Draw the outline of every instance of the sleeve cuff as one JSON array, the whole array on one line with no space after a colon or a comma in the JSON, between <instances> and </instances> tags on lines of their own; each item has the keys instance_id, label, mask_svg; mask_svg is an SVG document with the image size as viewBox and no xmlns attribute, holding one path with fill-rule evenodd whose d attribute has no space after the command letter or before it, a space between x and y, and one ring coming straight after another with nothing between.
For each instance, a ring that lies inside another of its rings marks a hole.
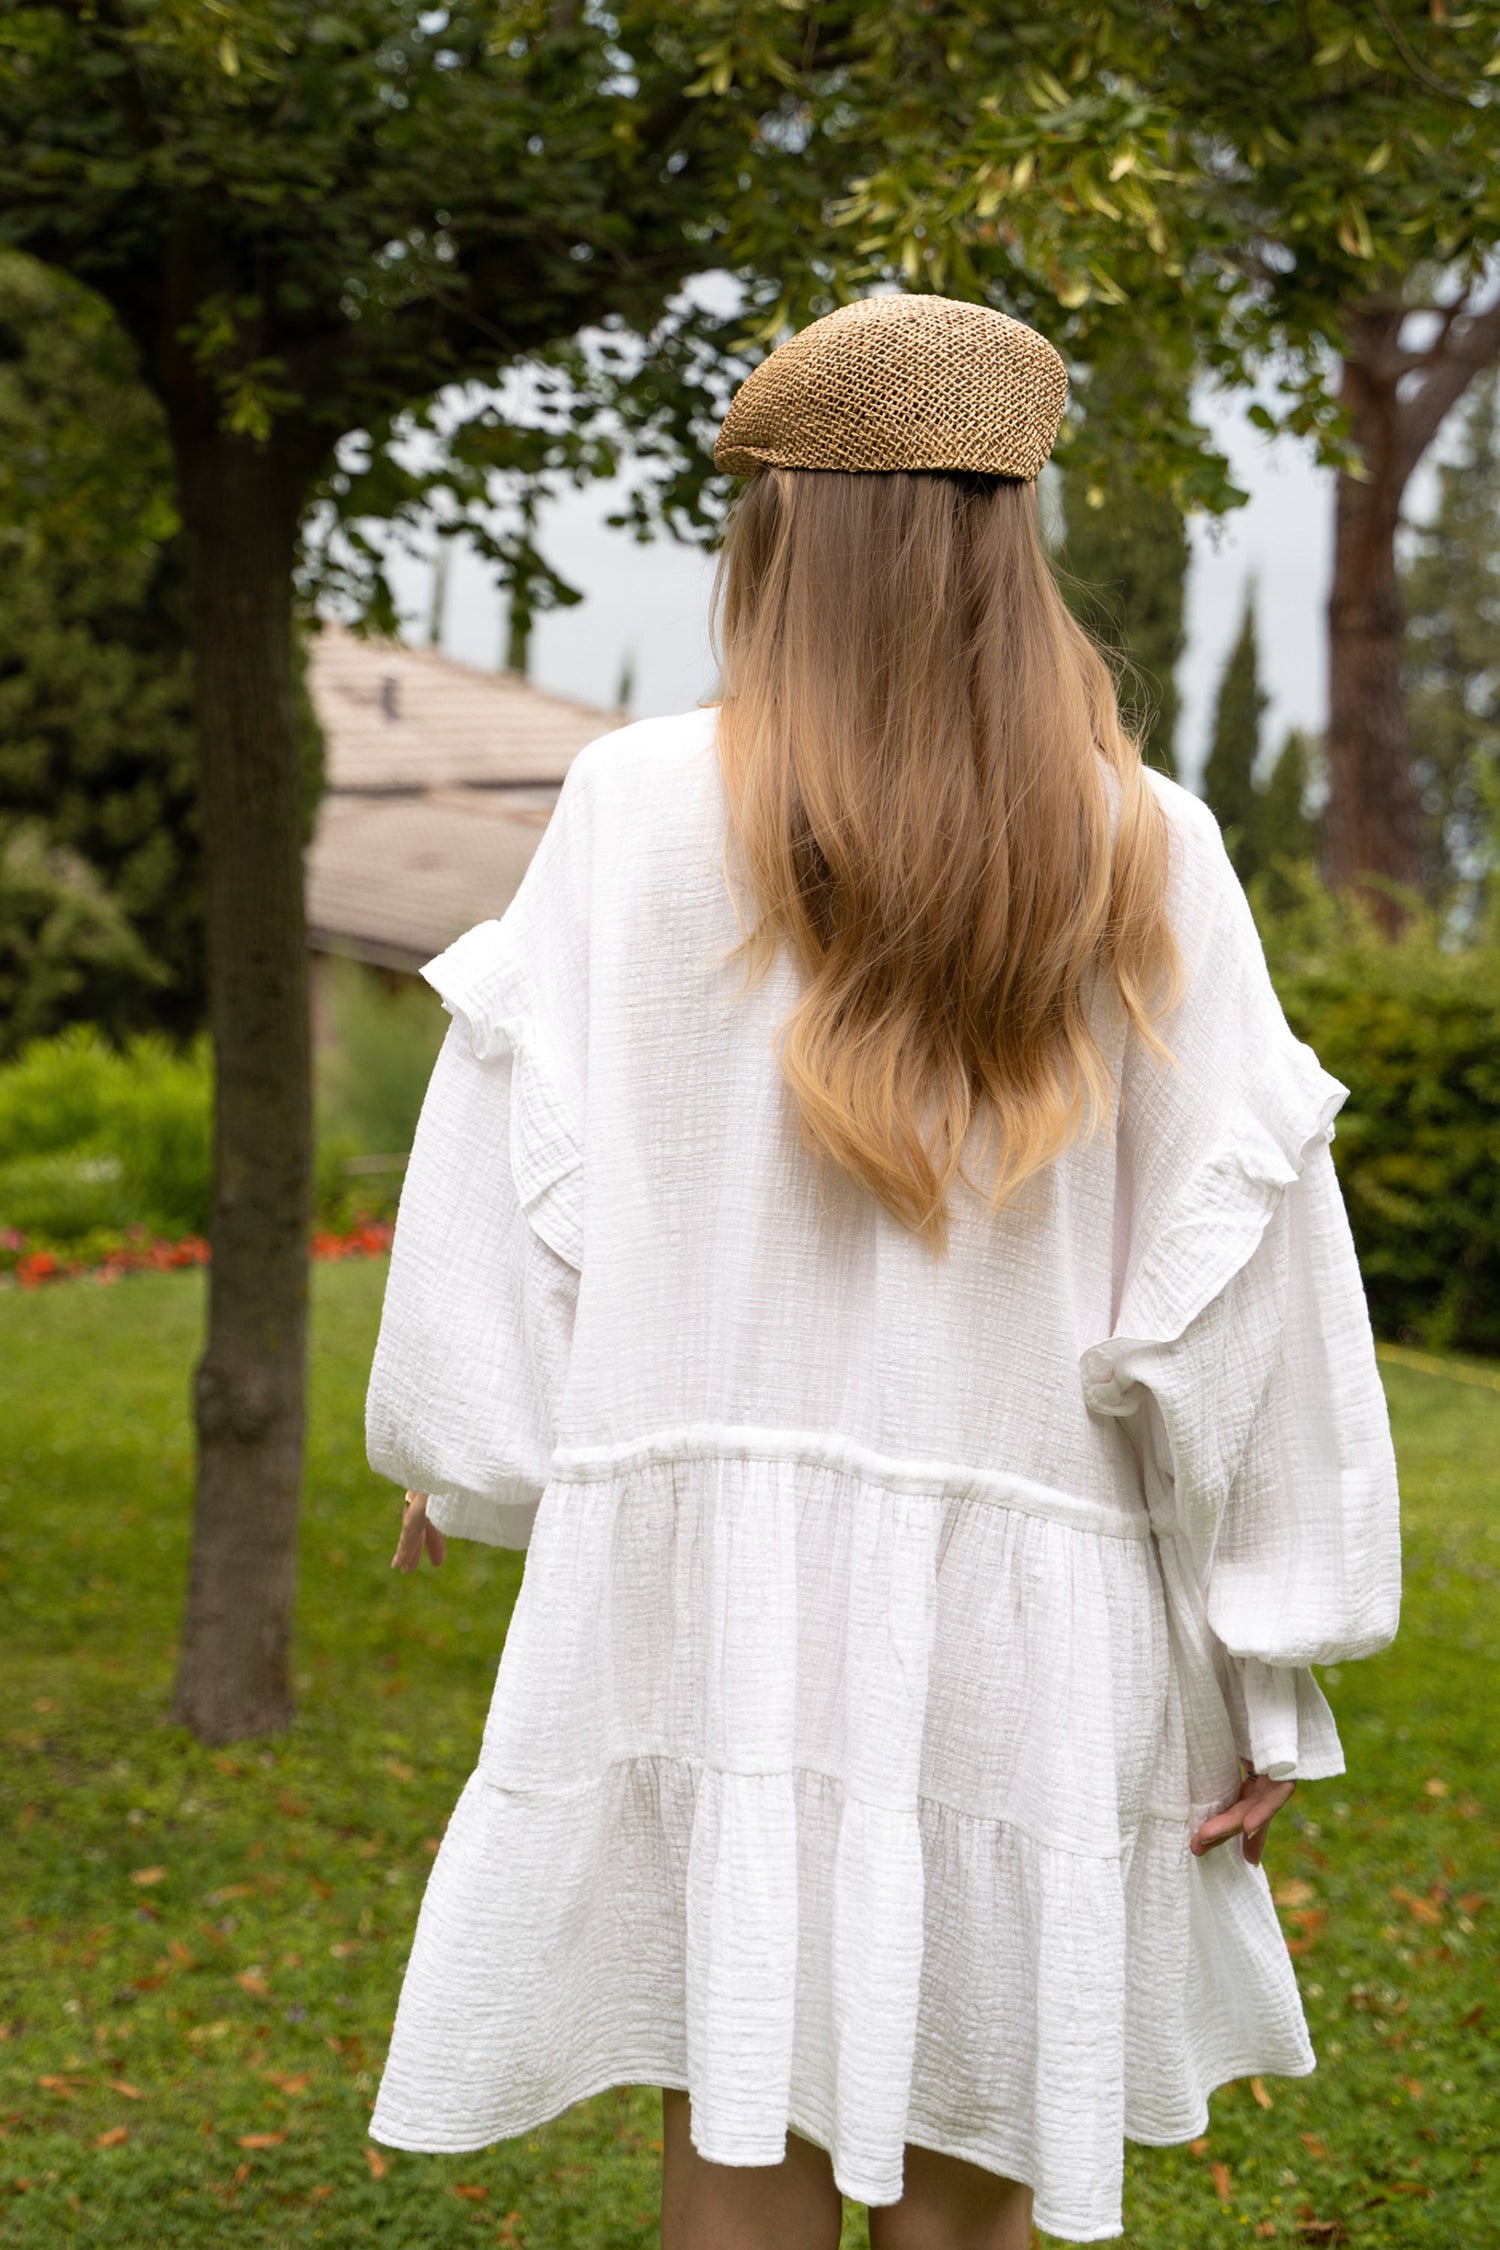
<instances>
[{"instance_id":1,"label":"sleeve cuff","mask_svg":"<svg viewBox=\"0 0 1500 2250\"><path fill-rule=\"evenodd\" d=\"M539 1491L518 1481L505 1495L492 1499L469 1493L434 1493L429 1496L428 1518L444 1536L512 1549L527 1549L541 1498Z\"/></svg>"},{"instance_id":2,"label":"sleeve cuff","mask_svg":"<svg viewBox=\"0 0 1500 2250\"><path fill-rule=\"evenodd\" d=\"M1256 1772L1274 1780L1330 1778L1345 1771L1345 1762L1333 1715L1310 1669L1267 1665L1254 1657L1230 1659L1240 1709L1233 1711L1240 1753Z\"/></svg>"}]
</instances>

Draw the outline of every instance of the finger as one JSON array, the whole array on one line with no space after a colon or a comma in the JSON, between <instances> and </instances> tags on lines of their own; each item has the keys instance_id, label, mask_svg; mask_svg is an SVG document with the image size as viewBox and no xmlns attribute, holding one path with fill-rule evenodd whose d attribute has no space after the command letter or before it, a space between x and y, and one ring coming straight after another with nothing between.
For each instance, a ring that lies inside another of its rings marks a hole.
<instances>
[{"instance_id":1,"label":"finger","mask_svg":"<svg viewBox=\"0 0 1500 2250\"><path fill-rule=\"evenodd\" d=\"M1251 1794L1244 1824L1244 1856L1251 1865L1261 1864L1270 1824L1275 1815L1289 1800L1295 1790L1295 1781L1266 1782Z\"/></svg>"},{"instance_id":2,"label":"finger","mask_svg":"<svg viewBox=\"0 0 1500 2250\"><path fill-rule=\"evenodd\" d=\"M1206 1820L1190 1841L1190 1849L1199 1857L1244 1830L1246 1807L1242 1800Z\"/></svg>"},{"instance_id":3,"label":"finger","mask_svg":"<svg viewBox=\"0 0 1500 2250\"><path fill-rule=\"evenodd\" d=\"M424 1520L424 1529L426 1550L433 1568L440 1567L445 1557L446 1545L444 1535L436 1525L429 1520Z\"/></svg>"},{"instance_id":4,"label":"finger","mask_svg":"<svg viewBox=\"0 0 1500 2250\"><path fill-rule=\"evenodd\" d=\"M408 1493L403 1520L392 1567L408 1573L416 1568L421 1556L424 1540L426 1495Z\"/></svg>"}]
</instances>

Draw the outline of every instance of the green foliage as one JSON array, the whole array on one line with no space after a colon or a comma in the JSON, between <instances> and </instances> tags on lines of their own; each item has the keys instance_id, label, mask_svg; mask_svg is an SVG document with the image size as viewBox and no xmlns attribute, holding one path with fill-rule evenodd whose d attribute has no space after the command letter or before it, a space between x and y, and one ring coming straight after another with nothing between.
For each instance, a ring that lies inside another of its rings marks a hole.
<instances>
[{"instance_id":1,"label":"green foliage","mask_svg":"<svg viewBox=\"0 0 1500 2250\"><path fill-rule=\"evenodd\" d=\"M449 1021L432 990L418 979L385 975L350 959L330 958L320 963L320 1005L326 1027L317 1070L320 1131L346 1140L363 1155L403 1154L410 1148L426 1087Z\"/></svg>"},{"instance_id":2,"label":"green foliage","mask_svg":"<svg viewBox=\"0 0 1500 2250\"><path fill-rule=\"evenodd\" d=\"M0 254L0 815L31 841L24 898L11 878L0 936L0 1054L73 1020L104 1020L119 1034L153 1025L184 1035L199 1026L203 1010L203 942L187 634L187 585L161 410L139 381L130 346L97 296L25 258ZM35 876L50 870L51 910L44 905Z\"/></svg>"},{"instance_id":3,"label":"green foliage","mask_svg":"<svg viewBox=\"0 0 1500 2250\"><path fill-rule=\"evenodd\" d=\"M1307 866L1315 857L1318 838L1317 820L1306 811L1310 782L1318 754L1317 745L1301 729L1288 729L1272 769L1257 779L1256 799L1252 813L1253 866L1257 870L1275 870L1284 863Z\"/></svg>"},{"instance_id":4,"label":"green foliage","mask_svg":"<svg viewBox=\"0 0 1500 2250\"><path fill-rule=\"evenodd\" d=\"M1228 853L1242 881L1268 878L1268 902L1283 905L1301 896L1294 870L1311 862L1318 841L1316 823L1305 811L1311 757L1309 741L1299 730L1289 730L1273 766L1267 771L1261 752L1262 717L1270 699L1260 687L1253 593L1247 595L1241 629L1227 661L1214 710L1210 750L1203 773L1203 794L1221 824Z\"/></svg>"},{"instance_id":5,"label":"green foliage","mask_svg":"<svg viewBox=\"0 0 1500 2250\"><path fill-rule=\"evenodd\" d=\"M1430 918L1415 913L1398 941L1387 940L1354 905L1332 903L1309 874L1296 912L1262 919L1272 969L1289 1021L1351 1093L1338 1119L1334 1150L1377 1333L1431 1346L1500 1353L1500 950L1492 944L1444 951Z\"/></svg>"},{"instance_id":6,"label":"green foliage","mask_svg":"<svg viewBox=\"0 0 1500 2250\"><path fill-rule=\"evenodd\" d=\"M1220 824L1230 856L1243 880L1248 875L1254 851L1255 771L1259 759L1262 717L1269 699L1259 684L1253 591L1247 593L1240 630L1226 664L1215 705L1209 751L1202 776L1202 792Z\"/></svg>"},{"instance_id":7,"label":"green foliage","mask_svg":"<svg viewBox=\"0 0 1500 2250\"><path fill-rule=\"evenodd\" d=\"M0 813L0 1059L72 1015L102 1012L116 1020L133 1002L165 981L165 972L146 950L118 900L104 886L91 864L70 848L53 842L40 819L15 820Z\"/></svg>"},{"instance_id":8,"label":"green foliage","mask_svg":"<svg viewBox=\"0 0 1500 2250\"><path fill-rule=\"evenodd\" d=\"M1495 787L1500 778L1500 426L1494 370L1476 384L1465 407L1457 455L1438 467L1439 499L1430 521L1416 529L1401 579L1406 612L1405 680L1413 759L1427 818L1427 853L1431 894L1468 923L1482 909L1495 851Z\"/></svg>"},{"instance_id":9,"label":"green foliage","mask_svg":"<svg viewBox=\"0 0 1500 2250\"><path fill-rule=\"evenodd\" d=\"M133 1231L170 1236L206 1233L210 1216L212 1067L206 1040L183 1049L154 1034L139 1035L117 1049L94 1027L82 1025L28 1045L0 1071L0 1230L15 1230L29 1245L71 1256L102 1256ZM351 961L334 961L321 995L322 1038L318 1061L316 1215L322 1227L349 1227L364 1218L394 1216L404 1161L447 1019L432 992L410 980L391 981Z\"/></svg>"},{"instance_id":10,"label":"green foliage","mask_svg":"<svg viewBox=\"0 0 1500 2250\"><path fill-rule=\"evenodd\" d=\"M204 935L193 720L188 571L161 408L140 380L131 348L105 304L91 292L15 253L0 253L0 794L0 968L0 1057L73 1021L99 1021L117 1038L147 1027L186 1037L203 1025ZM323 782L323 738L306 686L305 644L298 638L296 704L310 834Z\"/></svg>"},{"instance_id":11,"label":"green foliage","mask_svg":"<svg viewBox=\"0 0 1500 2250\"><path fill-rule=\"evenodd\" d=\"M301 1548L300 1717L285 1741L213 1754L163 1722L187 1550L190 1373L202 1332L201 1274L0 1296L0 1575L7 1607L7 1944L0 1952L1 2241L31 2250L195 2250L222 2241L240 2250L442 2250L509 2239L529 2250L634 2250L655 2242L658 2108L648 2089L602 2096L530 2136L460 2158L387 2152L379 2180L363 2160L368 2115L432 1847L471 1767L520 1573L520 1557L454 1542L442 1572L406 1579L389 1571L400 1497L364 1467L360 1414L385 1269L379 1264L314 1268L309 1464ZM1353 2250L1436 2250L1492 2240L1495 2088L1489 1948L1500 1880L1488 1681L1497 1565L1491 1467L1500 1447L1500 1395L1395 1365L1386 1369L1403 1475L1407 1551L1406 1620L1393 1650L1325 1679L1349 1755L1349 1777L1304 1788L1273 1826L1267 1863L1283 1907L1321 2068L1310 2080L1267 2080L1264 2111L1243 2082L1214 2096L1204 2147L1127 2150L1126 2219L1131 2250L1228 2250L1270 2222L1282 2242L1343 2242ZM867 2241L864 2214L849 2210L847 2250ZM1229 2206L1221 2207L1212 2165L1229 2167ZM88 1369L88 1412L79 1413L78 1369Z\"/></svg>"},{"instance_id":12,"label":"green foliage","mask_svg":"<svg viewBox=\"0 0 1500 2250\"><path fill-rule=\"evenodd\" d=\"M1123 706L1139 732L1146 761L1169 774L1177 773L1174 747L1180 703L1174 671L1186 645L1184 614L1189 542L1182 511L1172 496L1144 479L1130 453L1117 453L1074 468L1063 477L1065 524L1063 590L1075 614L1095 636L1124 659ZM1109 434L1130 421L1129 388L1122 371L1093 376L1086 390L1087 414ZM1172 374L1158 363L1155 386L1158 401L1172 398ZM1130 374L1138 382L1148 355L1142 351Z\"/></svg>"},{"instance_id":13,"label":"green foliage","mask_svg":"<svg viewBox=\"0 0 1500 2250\"><path fill-rule=\"evenodd\" d=\"M92 1027L79 1026L51 1040L34 1043L0 1072L0 1225L50 1246L74 1247L132 1226L171 1236L207 1231L211 1200L211 1069L205 1042L180 1050L158 1034L141 1034L120 1051L108 1045Z\"/></svg>"}]
</instances>

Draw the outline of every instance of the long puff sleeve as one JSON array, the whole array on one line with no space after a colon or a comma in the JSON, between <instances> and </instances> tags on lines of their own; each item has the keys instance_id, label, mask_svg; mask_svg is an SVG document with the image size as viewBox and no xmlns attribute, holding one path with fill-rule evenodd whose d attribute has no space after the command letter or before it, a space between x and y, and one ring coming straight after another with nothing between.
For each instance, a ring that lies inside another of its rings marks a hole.
<instances>
[{"instance_id":1,"label":"long puff sleeve","mask_svg":"<svg viewBox=\"0 0 1500 2250\"><path fill-rule=\"evenodd\" d=\"M367 1453L375 1470L432 1496L431 1519L447 1533L524 1548L547 1478L570 1360L583 1255L590 806L582 760L574 769L506 916L472 928L422 971L454 1018L433 1072L404 1181L366 1410Z\"/></svg>"},{"instance_id":2,"label":"long puff sleeve","mask_svg":"<svg viewBox=\"0 0 1500 2250\"><path fill-rule=\"evenodd\" d=\"M1118 1158L1123 1266L1114 1334L1084 1353L1080 1372L1090 1409L1125 1419L1142 1459L1146 1494L1180 1638L1212 1668L1233 1746L1262 1773L1313 1778L1343 1770L1333 1718L1307 1666L1373 1653L1394 1637L1400 1603L1396 1468L1364 1295L1329 1145L1345 1090L1290 1031L1275 994L1252 916L1207 809L1175 790L1173 917L1185 958L1187 994L1163 1029L1176 1061L1167 1064L1134 1041L1126 1061Z\"/></svg>"},{"instance_id":3,"label":"long puff sleeve","mask_svg":"<svg viewBox=\"0 0 1500 2250\"><path fill-rule=\"evenodd\" d=\"M548 1471L557 1403L566 1375L579 1276L527 1222L508 1157L514 1066L508 1051L482 1058L461 1021L447 1035L430 1083L406 1174L366 1411L367 1451L372 1467L406 1487L431 1494L430 1518L446 1533L510 1547L526 1547Z\"/></svg>"}]
</instances>

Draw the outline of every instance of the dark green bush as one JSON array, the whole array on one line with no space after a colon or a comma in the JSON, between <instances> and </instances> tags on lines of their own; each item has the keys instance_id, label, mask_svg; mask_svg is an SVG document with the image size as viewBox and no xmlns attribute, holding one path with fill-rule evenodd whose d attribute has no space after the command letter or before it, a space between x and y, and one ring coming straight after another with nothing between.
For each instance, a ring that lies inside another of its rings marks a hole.
<instances>
[{"instance_id":1,"label":"dark green bush","mask_svg":"<svg viewBox=\"0 0 1500 2250\"><path fill-rule=\"evenodd\" d=\"M1299 886L1295 903L1261 919L1272 969L1288 1019L1351 1093L1337 1123L1334 1149L1377 1333L1434 1348L1500 1353L1500 948L1491 937L1456 950L1441 945L1430 922L1418 914L1394 943L1357 912L1333 902L1311 880Z\"/></svg>"}]
</instances>

